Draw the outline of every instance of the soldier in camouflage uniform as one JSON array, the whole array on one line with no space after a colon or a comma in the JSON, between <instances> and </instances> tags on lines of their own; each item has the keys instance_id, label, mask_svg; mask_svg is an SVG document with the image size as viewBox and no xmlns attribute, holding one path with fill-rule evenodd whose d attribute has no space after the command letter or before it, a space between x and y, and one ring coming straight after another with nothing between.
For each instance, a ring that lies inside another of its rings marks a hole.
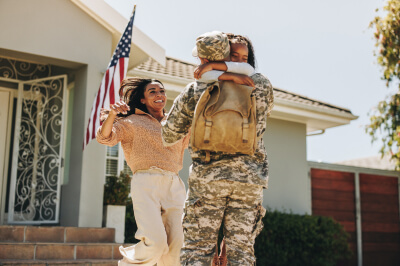
<instances>
[{"instance_id":1,"label":"soldier in camouflage uniform","mask_svg":"<svg viewBox=\"0 0 400 266\"><path fill-rule=\"evenodd\" d=\"M255 265L254 246L255 239L262 228L262 218L265 214L265 210L262 206L263 194L263 189L267 188L268 178L268 161L262 137L266 129L267 117L270 113L273 106L273 89L269 80L262 75L257 73L251 76L255 84L254 94L256 98L257 112L257 125L258 147L254 155L238 155L215 152L210 153L211 161L206 163L206 151L194 151L189 147L193 163L190 170L188 195L185 204L185 214L183 222L185 237L184 246L181 253L181 265L211 265L216 248L218 232L222 222L224 223L224 232L229 265ZM218 86L218 82L212 83L192 82L186 86L183 92L175 99L174 104L162 128L164 145L172 145L188 134L191 127L196 105L201 95L208 86ZM196 44L198 57L219 61L229 56L226 48L229 44L225 34L221 33L208 33L199 37Z\"/></svg>"}]
</instances>

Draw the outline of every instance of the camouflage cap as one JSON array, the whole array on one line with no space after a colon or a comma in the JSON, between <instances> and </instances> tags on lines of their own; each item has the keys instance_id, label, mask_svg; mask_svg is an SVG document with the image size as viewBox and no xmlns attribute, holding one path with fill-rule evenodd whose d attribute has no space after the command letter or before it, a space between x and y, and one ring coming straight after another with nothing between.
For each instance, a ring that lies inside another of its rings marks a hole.
<instances>
[{"instance_id":1,"label":"camouflage cap","mask_svg":"<svg viewBox=\"0 0 400 266\"><path fill-rule=\"evenodd\" d=\"M207 59L211 61L215 61L222 60L229 56L230 51L230 47L228 38L226 34L219 31L211 31L213 32L208 32L201 35L196 39L196 46L193 48L192 53L193 56Z\"/></svg>"}]
</instances>

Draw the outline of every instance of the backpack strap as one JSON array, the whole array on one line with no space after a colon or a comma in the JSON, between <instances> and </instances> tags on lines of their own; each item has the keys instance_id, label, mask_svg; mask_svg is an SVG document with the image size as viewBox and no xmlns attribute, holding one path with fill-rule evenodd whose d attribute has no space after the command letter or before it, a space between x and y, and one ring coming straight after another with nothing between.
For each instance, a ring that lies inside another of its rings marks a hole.
<instances>
[{"instance_id":1,"label":"backpack strap","mask_svg":"<svg viewBox=\"0 0 400 266\"><path fill-rule=\"evenodd\" d=\"M249 124L248 117L243 117L243 125L242 123L243 133L242 142L244 143L248 143L249 131Z\"/></svg>"},{"instance_id":2,"label":"backpack strap","mask_svg":"<svg viewBox=\"0 0 400 266\"><path fill-rule=\"evenodd\" d=\"M205 124L204 139L204 143L209 143L210 141L211 130L213 122L212 122L211 118L206 118Z\"/></svg>"},{"instance_id":3,"label":"backpack strap","mask_svg":"<svg viewBox=\"0 0 400 266\"><path fill-rule=\"evenodd\" d=\"M210 151L205 151L206 155L205 159L205 163L209 163L210 161Z\"/></svg>"}]
</instances>

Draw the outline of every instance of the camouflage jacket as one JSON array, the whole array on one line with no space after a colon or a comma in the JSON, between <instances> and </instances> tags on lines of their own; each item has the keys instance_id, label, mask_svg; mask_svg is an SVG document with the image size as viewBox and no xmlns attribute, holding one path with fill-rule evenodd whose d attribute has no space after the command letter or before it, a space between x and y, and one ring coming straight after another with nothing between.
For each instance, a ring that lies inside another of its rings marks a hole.
<instances>
[{"instance_id":1,"label":"camouflage jacket","mask_svg":"<svg viewBox=\"0 0 400 266\"><path fill-rule=\"evenodd\" d=\"M211 152L210 156L212 160L208 163L204 163L205 156L205 151L193 151L189 144L189 150L193 161L192 170L196 172L196 176L201 178L205 181L220 180L224 179L228 180L260 185L267 189L268 179L268 163L267 156L262 137L266 129L267 119L273 107L273 88L268 79L261 74L257 73L251 76L255 84L255 89L253 92L256 98L257 137L259 137L258 146L254 155L229 154L221 152ZM172 145L188 134L191 127L196 105L201 95L207 87L216 84L212 83L192 82L186 86L183 92L176 98L167 118L162 124L162 130L164 145Z\"/></svg>"}]
</instances>

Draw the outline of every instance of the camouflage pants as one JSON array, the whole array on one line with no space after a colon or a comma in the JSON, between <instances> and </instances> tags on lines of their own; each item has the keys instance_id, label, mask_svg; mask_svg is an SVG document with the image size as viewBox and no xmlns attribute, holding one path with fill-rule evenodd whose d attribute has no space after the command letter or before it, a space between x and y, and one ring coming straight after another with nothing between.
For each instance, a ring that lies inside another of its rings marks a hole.
<instances>
[{"instance_id":1,"label":"camouflage pants","mask_svg":"<svg viewBox=\"0 0 400 266\"><path fill-rule=\"evenodd\" d=\"M225 239L228 262L228 265L255 265L254 246L255 239L262 229L263 225L261 219L265 214L265 210L262 206L263 192L262 186L225 180L206 182L196 178L195 174L192 172L189 178L189 190L187 199L185 203L185 215L183 220L184 236L184 244L181 254L181 261L182 265L198 266L210 266L216 249L218 233L222 222Z\"/></svg>"}]
</instances>

